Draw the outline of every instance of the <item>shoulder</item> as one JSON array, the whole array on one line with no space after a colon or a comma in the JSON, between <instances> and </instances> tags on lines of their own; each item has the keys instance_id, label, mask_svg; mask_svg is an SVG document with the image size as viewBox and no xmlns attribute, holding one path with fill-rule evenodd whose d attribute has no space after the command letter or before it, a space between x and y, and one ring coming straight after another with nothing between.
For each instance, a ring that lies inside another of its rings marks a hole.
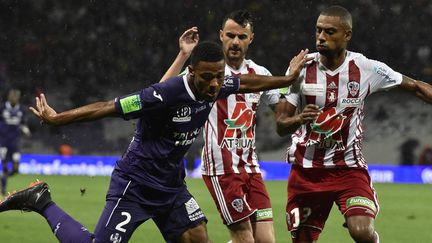
<instances>
[{"instance_id":1,"label":"shoulder","mask_svg":"<svg viewBox=\"0 0 432 243\"><path fill-rule=\"evenodd\" d=\"M170 103L174 102L177 98L181 97L186 96L187 93L184 87L183 76L177 76L168 79L163 82L155 83L141 90L141 95L140 93L141 98L149 102L159 101L162 103Z\"/></svg>"},{"instance_id":2,"label":"shoulder","mask_svg":"<svg viewBox=\"0 0 432 243\"><path fill-rule=\"evenodd\" d=\"M387 65L383 62L372 59L371 59L360 53L348 51L347 56L348 60L350 61L354 61L357 66L362 70L366 71L367 72L375 73L379 74L381 69L387 67Z\"/></svg>"},{"instance_id":3,"label":"shoulder","mask_svg":"<svg viewBox=\"0 0 432 243\"><path fill-rule=\"evenodd\" d=\"M366 62L371 59L369 59L361 53L349 51L347 51L347 57L346 57L349 61L353 60L357 62Z\"/></svg>"},{"instance_id":4,"label":"shoulder","mask_svg":"<svg viewBox=\"0 0 432 243\"><path fill-rule=\"evenodd\" d=\"M168 92L172 90L176 90L179 91L178 89L184 88L184 76L176 76L168 79L163 82L156 83L151 85L150 87L151 87L154 89L166 91Z\"/></svg>"},{"instance_id":5,"label":"shoulder","mask_svg":"<svg viewBox=\"0 0 432 243\"><path fill-rule=\"evenodd\" d=\"M370 59L361 53L349 51L347 51L347 57L348 61L353 61L362 68L369 68L374 65L373 64L377 62L376 60Z\"/></svg>"},{"instance_id":6,"label":"shoulder","mask_svg":"<svg viewBox=\"0 0 432 243\"><path fill-rule=\"evenodd\" d=\"M271 75L270 71L266 68L265 67L254 62L253 60L249 59L245 59L245 65L249 68L253 69L254 70L256 74L263 75Z\"/></svg>"}]
</instances>

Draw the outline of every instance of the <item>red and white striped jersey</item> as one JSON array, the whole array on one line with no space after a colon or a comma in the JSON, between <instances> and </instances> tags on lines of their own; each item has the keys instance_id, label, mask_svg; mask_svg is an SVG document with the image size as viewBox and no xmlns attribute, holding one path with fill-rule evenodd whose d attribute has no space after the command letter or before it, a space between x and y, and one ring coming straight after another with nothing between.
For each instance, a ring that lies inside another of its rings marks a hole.
<instances>
[{"instance_id":1,"label":"red and white striped jersey","mask_svg":"<svg viewBox=\"0 0 432 243\"><path fill-rule=\"evenodd\" d=\"M307 104L315 104L322 108L323 113L312 123L302 125L292 136L292 143L287 152L287 161L298 164L305 168L363 167L368 167L361 151L363 134L362 121L364 117L364 100L372 93L382 90L386 90L399 85L402 81L402 75L381 62L369 59L359 53L347 51L344 63L334 71L328 69L320 63L320 53L312 53L314 60L307 64L300 74L299 82L289 88L286 97L288 102L296 106L298 111L302 111Z\"/></svg>"},{"instance_id":2,"label":"red and white striped jersey","mask_svg":"<svg viewBox=\"0 0 432 243\"><path fill-rule=\"evenodd\" d=\"M226 99L220 99L216 101L204 126L204 146L202 156L202 174L207 175L219 175L233 173L239 173L243 171L250 173L260 173L256 151L255 142L256 113L260 100L269 105L278 103L280 95L277 90L269 90L271 91L243 94L235 94L231 95ZM253 73L261 75L272 75L267 69L258 65L251 60L245 60L242 64L239 70L235 70L227 65L225 67L225 75L232 76L243 74Z\"/></svg>"}]
</instances>

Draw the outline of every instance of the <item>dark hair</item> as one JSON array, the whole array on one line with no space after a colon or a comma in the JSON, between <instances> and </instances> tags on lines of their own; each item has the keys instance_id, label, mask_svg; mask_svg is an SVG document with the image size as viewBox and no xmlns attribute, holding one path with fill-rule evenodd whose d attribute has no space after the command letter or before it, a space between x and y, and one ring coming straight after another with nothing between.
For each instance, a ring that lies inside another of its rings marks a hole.
<instances>
[{"instance_id":1,"label":"dark hair","mask_svg":"<svg viewBox=\"0 0 432 243\"><path fill-rule=\"evenodd\" d=\"M320 15L329 16L334 16L339 17L343 20L345 21L349 28L352 28L352 17L349 11L345 8L341 6L337 5L333 5L321 11Z\"/></svg>"},{"instance_id":2,"label":"dark hair","mask_svg":"<svg viewBox=\"0 0 432 243\"><path fill-rule=\"evenodd\" d=\"M252 33L253 31L253 27L254 27L253 23L253 19L252 15L249 11L245 10L237 10L230 13L225 17L223 21L222 28L223 29L227 20L230 19L232 20L243 27L245 27L249 24L251 28Z\"/></svg>"},{"instance_id":3,"label":"dark hair","mask_svg":"<svg viewBox=\"0 0 432 243\"><path fill-rule=\"evenodd\" d=\"M202 41L197 44L192 51L190 59L191 60L191 64L193 67L197 65L200 61L212 62L216 62L220 61L224 59L224 54L221 45L215 42L209 41Z\"/></svg>"}]
</instances>

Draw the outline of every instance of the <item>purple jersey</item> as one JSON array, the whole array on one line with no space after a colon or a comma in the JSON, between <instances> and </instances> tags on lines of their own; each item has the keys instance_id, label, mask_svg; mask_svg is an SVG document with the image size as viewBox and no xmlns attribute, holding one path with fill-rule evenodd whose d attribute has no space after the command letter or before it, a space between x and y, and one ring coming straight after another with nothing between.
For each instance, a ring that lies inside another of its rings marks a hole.
<instances>
[{"instance_id":1,"label":"purple jersey","mask_svg":"<svg viewBox=\"0 0 432 243\"><path fill-rule=\"evenodd\" d=\"M115 103L117 112L127 119L139 118L133 139L127 151L116 165L123 171L136 180L161 191L174 192L180 189L184 184L185 173L183 159L185 154L199 133L208 116L214 102L198 101L188 85L186 75L169 79L164 82L152 85L135 94L116 98ZM226 77L218 98L225 98L239 89L239 78Z\"/></svg>"},{"instance_id":2,"label":"purple jersey","mask_svg":"<svg viewBox=\"0 0 432 243\"><path fill-rule=\"evenodd\" d=\"M6 102L0 106L0 146L11 147L18 147L19 140L21 133L20 126L25 124L25 113L21 106L18 104L13 108L10 102Z\"/></svg>"}]
</instances>

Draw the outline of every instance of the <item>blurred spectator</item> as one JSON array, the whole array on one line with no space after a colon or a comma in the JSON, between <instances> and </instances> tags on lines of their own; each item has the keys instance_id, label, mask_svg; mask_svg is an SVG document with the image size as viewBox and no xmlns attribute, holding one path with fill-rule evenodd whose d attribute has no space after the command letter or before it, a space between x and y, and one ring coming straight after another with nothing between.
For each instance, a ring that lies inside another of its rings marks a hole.
<instances>
[{"instance_id":1,"label":"blurred spectator","mask_svg":"<svg viewBox=\"0 0 432 243\"><path fill-rule=\"evenodd\" d=\"M20 151L20 140L22 132L27 136L31 136L31 133L27 125L24 107L20 106L20 100L21 92L16 89L11 89L8 93L7 100L5 103L0 105L0 160L2 163L1 188L1 193L4 195L6 191L7 181L8 177L18 173L19 169L19 164L21 156ZM8 167L9 162L12 162L12 168L10 171Z\"/></svg>"},{"instance_id":2,"label":"blurred spectator","mask_svg":"<svg viewBox=\"0 0 432 243\"><path fill-rule=\"evenodd\" d=\"M61 144L58 149L60 155L63 156L71 156L73 154L73 150L71 146L68 144Z\"/></svg>"},{"instance_id":3,"label":"blurred spectator","mask_svg":"<svg viewBox=\"0 0 432 243\"><path fill-rule=\"evenodd\" d=\"M415 150L419 145L419 141L416 139L411 138L409 139L408 139L400 145L400 165L414 165L416 160L415 154Z\"/></svg>"},{"instance_id":4,"label":"blurred spectator","mask_svg":"<svg viewBox=\"0 0 432 243\"><path fill-rule=\"evenodd\" d=\"M429 146L425 146L421 153L419 157L418 164L421 165L432 165L432 147L428 145Z\"/></svg>"},{"instance_id":5,"label":"blurred spectator","mask_svg":"<svg viewBox=\"0 0 432 243\"><path fill-rule=\"evenodd\" d=\"M176 40L181 32L189 27L198 25L202 39L219 40L215 30L221 27L217 19L221 19L231 10L244 8L261 17L255 21L255 29L261 33L253 41L260 43L260 48L249 48L248 58L263 64L274 74L281 74L285 72L289 58L305 47L314 52L314 29L303 26L314 26L317 13L333 1L315 0L304 0L300 6L296 1L260 1L256 0L220 1L201 0L171 1L166 0L82 1L23 0L19 1L0 1L0 27L2 31L0 38L0 88L21 87L23 102L32 103L36 94L45 91L52 94L50 102L61 109L71 108L98 100L114 98L112 94L132 92L159 80L177 52ZM339 0L339 4L351 10L354 19L361 19L363 24L354 26L356 34L349 49L383 61L390 64L392 68L426 81L432 80L432 52L430 46L432 39L428 26L432 15L432 2L423 0L415 1L359 1ZM78 151L85 153L99 152L115 154L121 151L111 151L117 145L94 148L94 144L109 145L102 133L102 124L40 130L35 138L47 147L52 148L53 140L63 138ZM402 120L386 119L388 114L396 113L382 101L379 110L368 109L376 120L371 122L384 124L378 129L369 129L377 132L376 137L386 137L396 131L404 135L416 122L407 123ZM257 146L262 151L283 147L284 140L276 140L271 114L259 114L261 122L257 126ZM90 138L76 141L79 128L91 131ZM387 33L386 39L375 33ZM409 63L417 64L407 69ZM371 120L364 123L370 127ZM413 111L412 120L417 113Z\"/></svg>"}]
</instances>

